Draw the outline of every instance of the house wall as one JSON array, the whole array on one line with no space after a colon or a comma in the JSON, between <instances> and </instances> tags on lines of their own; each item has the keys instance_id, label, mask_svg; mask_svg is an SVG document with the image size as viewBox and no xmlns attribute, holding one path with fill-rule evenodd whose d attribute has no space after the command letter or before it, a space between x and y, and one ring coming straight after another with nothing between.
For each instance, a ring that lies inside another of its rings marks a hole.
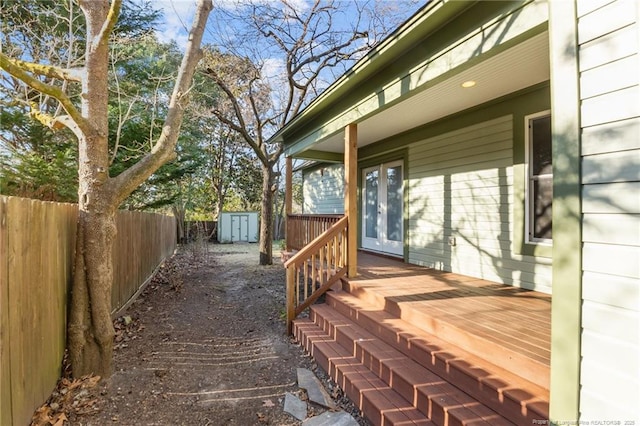
<instances>
[{"instance_id":1,"label":"house wall","mask_svg":"<svg viewBox=\"0 0 640 426\"><path fill-rule=\"evenodd\" d=\"M521 173L521 167L514 168L514 126L523 125L510 114L415 142L408 147L408 197L409 201L408 222L408 262L507 284L548 292L551 287L551 259L547 257L519 254L514 243L514 235L523 233L513 217L517 205L514 184L514 169Z\"/></svg>"},{"instance_id":2,"label":"house wall","mask_svg":"<svg viewBox=\"0 0 640 426\"><path fill-rule=\"evenodd\" d=\"M525 177L524 158L525 116L549 109L549 85L542 84L424 126L359 150L359 169L392 160L404 159L406 168L405 257L407 262L544 292L551 292L551 253L549 246L543 247L527 244L524 237L524 193ZM303 172L304 214L343 213L343 164L325 164ZM456 237L456 246L449 245L449 237Z\"/></svg>"},{"instance_id":3,"label":"house wall","mask_svg":"<svg viewBox=\"0 0 640 426\"><path fill-rule=\"evenodd\" d=\"M640 398L640 91L640 42L639 3L635 0L613 1L576 1L578 20L577 33L582 136L581 140L582 174L582 269L582 309L580 419L585 420L640 420L638 405Z\"/></svg>"},{"instance_id":4,"label":"house wall","mask_svg":"<svg viewBox=\"0 0 640 426\"><path fill-rule=\"evenodd\" d=\"M303 171L303 214L340 214L344 213L344 164L323 164L323 165Z\"/></svg>"}]
</instances>

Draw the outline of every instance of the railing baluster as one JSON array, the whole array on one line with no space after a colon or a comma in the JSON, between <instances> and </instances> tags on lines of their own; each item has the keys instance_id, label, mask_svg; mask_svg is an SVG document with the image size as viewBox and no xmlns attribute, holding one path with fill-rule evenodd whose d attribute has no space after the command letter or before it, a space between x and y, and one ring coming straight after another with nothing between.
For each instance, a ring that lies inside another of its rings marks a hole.
<instances>
[{"instance_id":1,"label":"railing baluster","mask_svg":"<svg viewBox=\"0 0 640 426\"><path fill-rule=\"evenodd\" d=\"M296 306L300 304L300 275L302 271L296 266Z\"/></svg>"},{"instance_id":2,"label":"railing baluster","mask_svg":"<svg viewBox=\"0 0 640 426\"><path fill-rule=\"evenodd\" d=\"M314 291L315 289L315 282L316 284L318 278L317 275L317 267L316 263L317 261L316 256L314 253L311 257L312 269L312 282L314 286Z\"/></svg>"},{"instance_id":3,"label":"railing baluster","mask_svg":"<svg viewBox=\"0 0 640 426\"><path fill-rule=\"evenodd\" d=\"M308 296L307 292L308 272L308 262L306 259L304 263L303 261L303 266L302 277L303 275L302 283L302 287L303 287L301 292L303 295L303 301L304 299L305 301Z\"/></svg>"}]
</instances>

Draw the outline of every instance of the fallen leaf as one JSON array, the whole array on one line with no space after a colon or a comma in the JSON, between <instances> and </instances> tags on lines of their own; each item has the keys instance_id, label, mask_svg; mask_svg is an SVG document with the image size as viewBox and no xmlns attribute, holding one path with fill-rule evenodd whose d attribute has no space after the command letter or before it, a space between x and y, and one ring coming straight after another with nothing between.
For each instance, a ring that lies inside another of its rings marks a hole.
<instances>
[{"instance_id":1,"label":"fallen leaf","mask_svg":"<svg viewBox=\"0 0 640 426\"><path fill-rule=\"evenodd\" d=\"M64 422L68 420L65 414L64 413L60 413L54 423L53 426L64 426Z\"/></svg>"},{"instance_id":2,"label":"fallen leaf","mask_svg":"<svg viewBox=\"0 0 640 426\"><path fill-rule=\"evenodd\" d=\"M266 407L273 407L276 405L271 401L273 400L268 399L263 401L263 406Z\"/></svg>"},{"instance_id":3,"label":"fallen leaf","mask_svg":"<svg viewBox=\"0 0 640 426\"><path fill-rule=\"evenodd\" d=\"M51 415L51 410L48 406L44 405L36 410L32 419L31 425L35 426L46 425L50 425Z\"/></svg>"}]
</instances>

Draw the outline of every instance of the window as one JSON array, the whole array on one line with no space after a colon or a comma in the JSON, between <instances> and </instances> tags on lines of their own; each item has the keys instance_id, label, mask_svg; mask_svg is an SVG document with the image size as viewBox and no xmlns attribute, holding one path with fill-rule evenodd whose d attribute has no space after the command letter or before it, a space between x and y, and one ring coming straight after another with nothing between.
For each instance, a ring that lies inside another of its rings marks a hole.
<instances>
[{"instance_id":1,"label":"window","mask_svg":"<svg viewBox=\"0 0 640 426\"><path fill-rule=\"evenodd\" d=\"M552 216L553 182L551 128L551 117L549 111L528 116L525 118L527 127L527 180L526 197L527 229L528 241L533 243L546 242L552 242Z\"/></svg>"}]
</instances>

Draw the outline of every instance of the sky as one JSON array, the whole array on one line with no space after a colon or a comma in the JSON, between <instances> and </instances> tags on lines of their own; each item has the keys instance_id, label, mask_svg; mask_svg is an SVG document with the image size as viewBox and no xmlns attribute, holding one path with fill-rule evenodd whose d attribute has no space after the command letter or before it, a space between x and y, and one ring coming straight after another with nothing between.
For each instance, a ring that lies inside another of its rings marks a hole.
<instances>
[{"instance_id":1,"label":"sky","mask_svg":"<svg viewBox=\"0 0 640 426\"><path fill-rule=\"evenodd\" d=\"M157 7L163 11L164 21L160 26L156 32L159 39L164 42L175 40L179 46L183 47L186 45L188 30L190 28L193 16L196 6L196 0L154 0L153 5ZM390 4L403 2L408 4L408 7L404 6L400 7L403 15L401 20L406 19L422 5L427 0L380 0L383 2L387 1ZM214 8L219 8L228 9L236 7L244 2L241 0L213 0ZM296 5L296 9L303 10L308 7L309 0L288 0L289 3ZM262 0L266 2L274 1L276 0ZM355 2L364 0L351 0ZM211 41L206 39L205 33L205 42Z\"/></svg>"},{"instance_id":2,"label":"sky","mask_svg":"<svg viewBox=\"0 0 640 426\"><path fill-rule=\"evenodd\" d=\"M175 40L179 46L183 47L186 45L188 29L190 27L195 9L195 0L159 0L153 4L163 11L164 22L156 32L160 41L164 42L168 42Z\"/></svg>"}]
</instances>

